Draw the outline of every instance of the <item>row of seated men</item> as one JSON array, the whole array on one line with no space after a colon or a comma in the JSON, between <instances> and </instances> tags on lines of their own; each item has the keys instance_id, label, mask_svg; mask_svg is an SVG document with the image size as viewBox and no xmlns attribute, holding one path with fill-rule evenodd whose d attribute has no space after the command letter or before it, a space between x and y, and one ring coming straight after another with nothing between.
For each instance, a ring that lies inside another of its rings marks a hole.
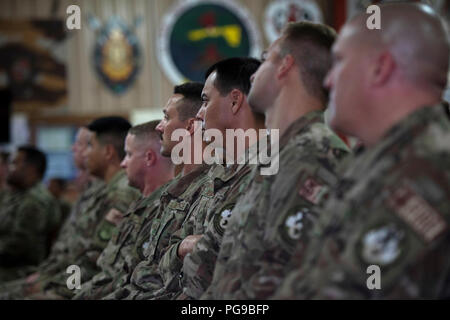
<instances>
[{"instance_id":1,"label":"row of seated men","mask_svg":"<svg viewBox=\"0 0 450 320\"><path fill-rule=\"evenodd\" d=\"M90 178L46 259L42 260L40 232L48 222L40 220L45 207L34 207L23 218L1 207L0 236L1 273L15 273L15 279L1 280L0 297L6 299L331 299L448 298L450 287L450 224L450 118L448 105L441 101L447 81L449 41L441 20L426 6L414 4L381 5L382 30L367 30L365 15L358 15L346 24L338 36L329 26L304 22L289 24L278 39L263 53L262 62L252 58L232 58L217 62L205 73L205 84L190 82L176 86L164 109L164 119L132 127L121 117L100 118L79 130L73 150L77 166L88 173ZM255 129L260 135L256 146L245 140L244 156L254 149L260 150L269 139L270 159L276 162L278 170L264 175L265 163L238 162L242 156L228 139L223 144L223 153L234 155L230 162L209 164L193 160L213 142L204 138L200 146L189 138L180 164L174 165L173 154L179 143L172 134L182 128L188 137L198 134L196 121L201 121L203 134L214 128L226 136L226 130ZM362 143L356 148L350 149L335 132L355 137ZM10 238L20 244L21 251L4 251ZM265 129L279 129L279 143L264 134ZM74 265L80 268L80 283L66 268ZM16 256L20 264L14 265L14 258L4 265L3 256ZM324 119L324 110L329 107L328 125Z\"/></svg>"}]
</instances>

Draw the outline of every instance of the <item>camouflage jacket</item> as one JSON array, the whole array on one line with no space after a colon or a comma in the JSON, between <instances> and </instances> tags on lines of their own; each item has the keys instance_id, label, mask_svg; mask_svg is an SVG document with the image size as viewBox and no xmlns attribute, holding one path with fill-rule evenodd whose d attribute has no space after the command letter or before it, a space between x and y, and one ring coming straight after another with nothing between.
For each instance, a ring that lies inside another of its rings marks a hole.
<instances>
[{"instance_id":1,"label":"camouflage jacket","mask_svg":"<svg viewBox=\"0 0 450 320\"><path fill-rule=\"evenodd\" d=\"M49 276L46 273L41 276L43 284L44 290L66 298L71 298L75 292L67 288L66 282L69 276L66 272L66 268L71 265L76 265L80 267L81 271L81 284L91 279L94 275L100 271L96 263L99 256L110 240L121 219L131 203L139 197L139 192L135 189L128 186L128 180L124 171L120 170L100 191L87 200L85 210L76 220L74 235L69 244L69 252L65 259L65 266L56 274Z\"/></svg>"},{"instance_id":2,"label":"camouflage jacket","mask_svg":"<svg viewBox=\"0 0 450 320\"><path fill-rule=\"evenodd\" d=\"M96 178L92 178L87 185L85 190L81 194L72 208L70 215L68 216L61 229L56 240L51 249L50 255L38 266L37 271L49 275L56 273L66 267L66 259L69 252L69 247L75 236L75 230L76 220L83 214L90 199L95 196L95 194L100 192L105 186L104 182Z\"/></svg>"},{"instance_id":3,"label":"camouflage jacket","mask_svg":"<svg viewBox=\"0 0 450 320\"><path fill-rule=\"evenodd\" d=\"M97 265L101 268L101 272L95 275L89 282L82 284L82 288L73 299L99 299L113 292L116 288L129 281L128 277L132 271L140 261L144 260L144 252L148 245L149 231L151 225L160 205L160 198L162 193L169 184L162 186L146 197L142 197L133 204L130 207L118 229L113 235L107 246L97 261Z\"/></svg>"},{"instance_id":4,"label":"camouflage jacket","mask_svg":"<svg viewBox=\"0 0 450 320\"><path fill-rule=\"evenodd\" d=\"M262 299L274 290L283 277L283 269L298 242L306 245L308 241L302 230L311 228L315 220L315 208L320 206L330 190L337 181L335 168L341 158L348 153L348 147L323 123L323 114L319 112L311 112L293 123L280 139L279 154L271 154L275 161L279 161L279 173L269 176L263 176L256 172L249 190L240 198L234 209L223 239L212 282L202 299Z\"/></svg>"},{"instance_id":5,"label":"camouflage jacket","mask_svg":"<svg viewBox=\"0 0 450 320\"><path fill-rule=\"evenodd\" d=\"M273 298L302 299L318 298L335 299L431 299L450 297L450 257L448 253L450 242L449 224L450 218L450 121L441 105L417 111L392 128L377 145L359 155L346 172L334 196L329 200L319 221L311 232L311 243L306 250L299 247L289 265L290 272Z\"/></svg>"},{"instance_id":6,"label":"camouflage jacket","mask_svg":"<svg viewBox=\"0 0 450 320\"><path fill-rule=\"evenodd\" d=\"M244 165L235 165L228 167L224 173L220 175L213 176L214 186L214 196L205 208L207 210L204 231L194 233L203 235L191 252L184 258L181 272L178 277L181 283L177 289L179 295L182 291L186 297L193 299L199 299L211 282L215 264L223 235L237 200L246 188L251 180L251 167L248 163Z\"/></svg>"},{"instance_id":7,"label":"camouflage jacket","mask_svg":"<svg viewBox=\"0 0 450 320\"><path fill-rule=\"evenodd\" d=\"M59 224L61 216L60 208L56 200L40 182L24 192L9 192L2 197L2 201L0 205L0 282L11 280L19 276L24 276L18 271L29 266L36 265L42 261L47 256L50 238L51 234Z\"/></svg>"},{"instance_id":8,"label":"camouflage jacket","mask_svg":"<svg viewBox=\"0 0 450 320\"><path fill-rule=\"evenodd\" d=\"M166 251L172 234L179 229L185 220L191 206L200 194L209 178L207 174L208 166L204 165L184 176L178 176L163 193L160 200L160 206L157 214L150 228L148 246L144 252L145 260L139 263L131 274L130 282L124 285L108 296L104 299L145 299L151 297L155 291L161 289L164 285L158 269L160 259Z\"/></svg>"}]
</instances>

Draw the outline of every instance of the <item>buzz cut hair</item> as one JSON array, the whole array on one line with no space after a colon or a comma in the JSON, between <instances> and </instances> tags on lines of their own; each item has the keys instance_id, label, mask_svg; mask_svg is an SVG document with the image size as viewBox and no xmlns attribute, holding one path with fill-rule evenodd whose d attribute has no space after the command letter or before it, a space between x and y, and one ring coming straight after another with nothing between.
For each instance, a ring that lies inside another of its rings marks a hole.
<instances>
[{"instance_id":1,"label":"buzz cut hair","mask_svg":"<svg viewBox=\"0 0 450 320\"><path fill-rule=\"evenodd\" d=\"M205 78L206 80L214 71L217 74L214 85L222 96L229 94L234 89L238 89L246 95L250 92L251 84L250 78L257 70L261 63L259 60L253 58L243 57L235 57L219 61L214 64L206 71Z\"/></svg>"},{"instance_id":2,"label":"buzz cut hair","mask_svg":"<svg viewBox=\"0 0 450 320\"><path fill-rule=\"evenodd\" d=\"M319 99L325 106L328 102L329 91L323 85L326 76L332 66L332 54L331 50L337 36L336 31L332 28L324 24L301 21L303 22L289 23L282 32L282 40L280 43L280 56L283 57L290 53L293 56L299 68L302 81L309 94Z\"/></svg>"},{"instance_id":3,"label":"buzz cut hair","mask_svg":"<svg viewBox=\"0 0 450 320\"><path fill-rule=\"evenodd\" d=\"M123 159L125 155L124 148L125 139L128 132L131 127L131 124L125 118L117 116L112 116L108 117L102 117L95 120L90 123L87 127L90 131L96 133L97 139L102 145L111 144L114 148L117 154L119 159Z\"/></svg>"},{"instance_id":4,"label":"buzz cut hair","mask_svg":"<svg viewBox=\"0 0 450 320\"><path fill-rule=\"evenodd\" d=\"M133 127L129 129L128 134L134 135L139 141L154 141L159 142L160 138L160 134L156 129L157 125L159 124L161 120L153 120L148 122L134 126Z\"/></svg>"},{"instance_id":5,"label":"buzz cut hair","mask_svg":"<svg viewBox=\"0 0 450 320\"><path fill-rule=\"evenodd\" d=\"M183 96L183 98L180 103L177 104L176 109L178 113L178 117L180 121L185 121L191 118L195 118L202 104L201 96L204 84L197 82L188 82L174 87L174 94L179 94Z\"/></svg>"}]
</instances>

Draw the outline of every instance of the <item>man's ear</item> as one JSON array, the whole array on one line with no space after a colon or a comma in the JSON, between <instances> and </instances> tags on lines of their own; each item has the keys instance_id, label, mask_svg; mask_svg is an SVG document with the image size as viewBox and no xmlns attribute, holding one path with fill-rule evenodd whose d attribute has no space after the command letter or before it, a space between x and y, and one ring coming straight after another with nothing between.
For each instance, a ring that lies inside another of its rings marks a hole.
<instances>
[{"instance_id":1,"label":"man's ear","mask_svg":"<svg viewBox=\"0 0 450 320\"><path fill-rule=\"evenodd\" d=\"M157 156L154 150L150 149L148 149L145 154L145 164L148 168L149 167L153 166L156 162Z\"/></svg>"},{"instance_id":2,"label":"man's ear","mask_svg":"<svg viewBox=\"0 0 450 320\"><path fill-rule=\"evenodd\" d=\"M110 161L116 157L119 158L119 157L113 145L111 144L106 144L103 149L103 150L106 160ZM122 159L117 159L121 162Z\"/></svg>"},{"instance_id":3,"label":"man's ear","mask_svg":"<svg viewBox=\"0 0 450 320\"><path fill-rule=\"evenodd\" d=\"M194 118L189 118L187 121L186 130L191 134L189 135L193 135L195 130L195 126L194 126L196 119Z\"/></svg>"},{"instance_id":4,"label":"man's ear","mask_svg":"<svg viewBox=\"0 0 450 320\"><path fill-rule=\"evenodd\" d=\"M277 75L278 79L280 79L286 76L295 63L295 59L294 58L291 54L288 54L281 58L281 63L279 67L278 66Z\"/></svg>"},{"instance_id":5,"label":"man's ear","mask_svg":"<svg viewBox=\"0 0 450 320\"><path fill-rule=\"evenodd\" d=\"M229 94L231 99L232 107L232 111L233 115L236 115L241 107L245 98L244 93L237 89L233 89Z\"/></svg>"},{"instance_id":6,"label":"man's ear","mask_svg":"<svg viewBox=\"0 0 450 320\"><path fill-rule=\"evenodd\" d=\"M380 86L385 84L389 81L392 76L394 72L396 67L396 63L394 58L391 53L386 51L387 52L383 52L376 57L376 63L373 64L374 66L371 73L371 85L376 86Z\"/></svg>"}]
</instances>

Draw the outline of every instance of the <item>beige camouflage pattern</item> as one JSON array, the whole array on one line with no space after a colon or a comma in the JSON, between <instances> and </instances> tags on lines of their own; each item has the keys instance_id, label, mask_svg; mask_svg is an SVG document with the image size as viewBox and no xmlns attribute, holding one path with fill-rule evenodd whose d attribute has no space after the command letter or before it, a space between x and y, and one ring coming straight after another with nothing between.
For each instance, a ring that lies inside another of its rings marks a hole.
<instances>
[{"instance_id":1,"label":"beige camouflage pattern","mask_svg":"<svg viewBox=\"0 0 450 320\"><path fill-rule=\"evenodd\" d=\"M450 248L449 222L450 218L450 120L442 106L438 105L417 111L390 130L377 145L360 154L346 172L334 196L330 198L311 234L311 243L307 248L299 247L287 269L291 270L273 298L278 299L425 299L450 298L450 257L448 253ZM373 289L374 279L369 279L374 271L367 272L367 268L373 264L379 267L380 289Z\"/></svg>"},{"instance_id":2,"label":"beige camouflage pattern","mask_svg":"<svg viewBox=\"0 0 450 320\"><path fill-rule=\"evenodd\" d=\"M25 276L32 266L37 266L48 254L48 248L50 244L50 237L60 223L61 215L60 208L55 198L51 195L43 184L39 183L24 192L17 192L7 191L2 198L0 205L0 283Z\"/></svg>"},{"instance_id":3,"label":"beige camouflage pattern","mask_svg":"<svg viewBox=\"0 0 450 320\"><path fill-rule=\"evenodd\" d=\"M315 220L315 208L320 206L337 180L335 173L335 168L343 156L348 153L348 147L324 124L322 112L311 112L293 123L280 139L279 162L279 172L274 176L261 176L258 170L247 192L239 200L234 209L224 236L217 260L212 283L201 299L262 299L274 291L283 277L282 269L297 243L307 244L303 229L311 228Z\"/></svg>"},{"instance_id":4,"label":"beige camouflage pattern","mask_svg":"<svg viewBox=\"0 0 450 320\"><path fill-rule=\"evenodd\" d=\"M206 207L207 211L203 235L192 251L184 259L182 269L179 276L180 280L180 284L174 297L181 299L198 299L208 287L211 282L215 264L220 247L223 235L228 224L233 209L238 199L247 187L251 180L251 165L246 164L244 165L234 165L228 168L222 175L218 175L214 178L216 191L212 200Z\"/></svg>"},{"instance_id":5,"label":"beige camouflage pattern","mask_svg":"<svg viewBox=\"0 0 450 320\"><path fill-rule=\"evenodd\" d=\"M111 293L125 283L129 282L130 271L134 269L139 262L145 259L144 252L148 246L149 230L160 204L160 198L163 191L167 188L168 184L157 189L147 197L142 197L133 204L125 215L117 231L113 236L97 261L97 265L101 268L101 272L97 274L88 282L83 284L81 289L73 299L99 299Z\"/></svg>"},{"instance_id":6,"label":"beige camouflage pattern","mask_svg":"<svg viewBox=\"0 0 450 320\"><path fill-rule=\"evenodd\" d=\"M209 166L203 165L182 177L178 176L162 194L158 212L150 228L148 247L144 252L145 260L138 264L132 273L130 281L103 299L147 299L152 298L155 293L163 288L164 282L159 272L159 261L166 251L169 244L170 238L181 226L185 220L191 206L200 194L210 178L207 174Z\"/></svg>"},{"instance_id":7,"label":"beige camouflage pattern","mask_svg":"<svg viewBox=\"0 0 450 320\"><path fill-rule=\"evenodd\" d=\"M135 189L128 186L128 180L124 171L120 170L107 184L91 197L87 200L85 210L76 221L74 233L74 238L70 244L69 251L61 266L62 268L51 275L43 274L41 278L43 287L46 294L50 294L67 298L72 298L76 292L68 289L66 282L69 275L66 272L66 268L71 265L78 265L81 270L81 284L91 279L94 275L100 271L96 263L99 256L110 240L117 227L117 222L111 219L111 213L115 212L119 214L127 212L128 206L139 198L139 192Z\"/></svg>"}]
</instances>

